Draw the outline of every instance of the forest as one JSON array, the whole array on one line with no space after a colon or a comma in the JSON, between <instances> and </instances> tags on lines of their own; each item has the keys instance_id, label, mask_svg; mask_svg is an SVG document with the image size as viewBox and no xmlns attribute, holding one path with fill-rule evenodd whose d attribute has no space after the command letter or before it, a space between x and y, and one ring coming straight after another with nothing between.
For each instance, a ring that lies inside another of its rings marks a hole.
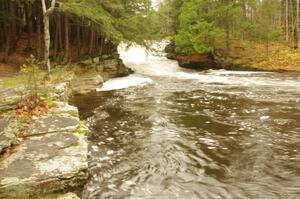
<instances>
[{"instance_id":1,"label":"forest","mask_svg":"<svg viewBox=\"0 0 300 199\"><path fill-rule=\"evenodd\" d=\"M171 1L166 1L160 6L164 13L171 13L171 22L169 25L175 36L174 39L178 46L177 51L185 54L209 52L214 51L217 40L224 40L226 44L226 48L230 50L231 40L235 39L248 40L264 43L267 47L272 42L281 42L290 47L300 49L299 31L299 1L293 0L264 0L260 1L254 0L239 0L235 1L227 0L214 1L206 0L190 0L186 1L176 0Z\"/></svg>"},{"instance_id":2,"label":"forest","mask_svg":"<svg viewBox=\"0 0 300 199\"><path fill-rule=\"evenodd\" d=\"M0 40L1 58L2 62L8 62L9 56L15 53L20 54L33 54L39 59L44 59L46 65L50 68L49 59L61 63L67 63L85 56L91 57L115 52L117 47L120 42L134 42L138 44L146 45L147 40L151 40L156 34L149 20L144 20L146 12L148 17L151 17L151 1L121 1L116 0L110 1L84 0L80 1L74 0L62 1L50 0L21 0L11 1L1 0L0 17Z\"/></svg>"},{"instance_id":3,"label":"forest","mask_svg":"<svg viewBox=\"0 0 300 199\"><path fill-rule=\"evenodd\" d=\"M164 34L169 35L168 39L172 41L171 49L169 49L169 58L178 60L181 65L206 65L202 60L212 59L205 68L209 68L212 62L217 62L222 64L215 68L235 68L235 66L248 66L251 68L270 70L294 70L299 71L298 67L300 63L299 51L300 47L299 31L299 1L295 0L222 0L218 1L204 0L189 0L185 1L177 0L164 0L158 6L158 12L165 24L161 30Z\"/></svg>"}]
</instances>

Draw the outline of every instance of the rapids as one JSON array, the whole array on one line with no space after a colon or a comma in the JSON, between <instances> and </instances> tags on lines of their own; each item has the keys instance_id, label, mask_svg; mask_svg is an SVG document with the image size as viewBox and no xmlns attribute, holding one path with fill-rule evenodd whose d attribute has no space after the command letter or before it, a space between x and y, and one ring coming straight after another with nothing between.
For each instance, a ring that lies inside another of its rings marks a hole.
<instances>
[{"instance_id":1,"label":"rapids","mask_svg":"<svg viewBox=\"0 0 300 199\"><path fill-rule=\"evenodd\" d=\"M84 191L84 198L116 198L177 199L209 198L244 199L248 198L259 199L295 199L300 197L300 75L291 73L224 71L225 70L198 72L180 68L175 61L149 54L142 48L133 47L126 51L120 49L122 58L127 65L137 72L133 75L111 80L105 83L103 88L99 88L97 94L77 97L72 102L79 107L82 118L87 120L92 132L89 138L89 171L90 177Z\"/></svg>"}]
</instances>

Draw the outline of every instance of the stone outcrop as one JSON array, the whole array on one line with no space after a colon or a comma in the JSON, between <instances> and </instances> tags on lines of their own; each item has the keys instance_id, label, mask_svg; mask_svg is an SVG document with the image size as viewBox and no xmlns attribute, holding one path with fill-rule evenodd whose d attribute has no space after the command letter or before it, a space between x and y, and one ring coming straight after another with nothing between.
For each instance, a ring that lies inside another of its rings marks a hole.
<instances>
[{"instance_id":1,"label":"stone outcrop","mask_svg":"<svg viewBox=\"0 0 300 199\"><path fill-rule=\"evenodd\" d=\"M115 54L107 55L103 55L100 57L98 57L80 62L80 66L91 67L89 68L94 69L103 77L104 81L105 81L111 78L120 77L126 76L132 73L133 73L133 71L125 66L118 53L113 53Z\"/></svg>"},{"instance_id":2,"label":"stone outcrop","mask_svg":"<svg viewBox=\"0 0 300 199\"><path fill-rule=\"evenodd\" d=\"M167 58L172 60L176 60L175 45L175 43L173 42L171 42L167 45L166 46L164 50L166 54L166 56Z\"/></svg>"},{"instance_id":3,"label":"stone outcrop","mask_svg":"<svg viewBox=\"0 0 300 199\"><path fill-rule=\"evenodd\" d=\"M116 53L111 55L102 55L102 56L80 62L79 65L84 68L88 69L88 72L79 76L75 78L71 81L71 90L72 94L77 95L84 95L93 92L95 92L97 88L101 88L104 82L105 81L112 78L126 76L134 72L125 66L123 62L119 57L119 54Z\"/></svg>"},{"instance_id":4,"label":"stone outcrop","mask_svg":"<svg viewBox=\"0 0 300 199\"><path fill-rule=\"evenodd\" d=\"M127 76L128 75L132 73L133 71L125 66L123 62L120 58L112 58L108 59L100 61L100 63L97 67L96 70L99 72L103 73L104 77L106 80L110 78Z\"/></svg>"},{"instance_id":5,"label":"stone outcrop","mask_svg":"<svg viewBox=\"0 0 300 199\"><path fill-rule=\"evenodd\" d=\"M228 53L226 49L215 49L214 54L200 54L184 55L180 55L175 52L175 43L171 41L165 48L166 55L168 59L177 60L179 65L180 66L186 68L199 70L216 69L221 69L237 71L257 71L280 72L285 72L293 70L275 69L267 69L270 67L259 68L253 65L253 61L249 58L245 59L240 59L246 54L240 54L235 52L243 52L246 50L240 46L233 46L229 53ZM257 57L253 58L257 60Z\"/></svg>"},{"instance_id":6,"label":"stone outcrop","mask_svg":"<svg viewBox=\"0 0 300 199\"><path fill-rule=\"evenodd\" d=\"M181 67L193 69L203 70L210 69L216 69L221 68L215 63L213 55L209 54L194 54L192 55L178 55L177 54L176 59Z\"/></svg>"},{"instance_id":7,"label":"stone outcrop","mask_svg":"<svg viewBox=\"0 0 300 199\"><path fill-rule=\"evenodd\" d=\"M176 43L172 42L165 47L165 51L167 54L167 58L175 60L177 60L179 65L182 67L187 68L200 70L213 69L217 69L221 67L215 62L214 57L212 54L201 54L183 55L177 54L175 51L175 44Z\"/></svg>"},{"instance_id":8,"label":"stone outcrop","mask_svg":"<svg viewBox=\"0 0 300 199\"><path fill-rule=\"evenodd\" d=\"M70 189L83 186L87 177L87 139L83 132L87 133L88 129L83 125L75 115L79 112L75 108L65 103L66 107L61 109L67 112L53 110L45 117L35 120L29 127L23 141L19 145L15 146L11 154L0 162L0 198L33 198L44 194L58 192L64 192ZM58 103L62 107L62 103Z\"/></svg>"},{"instance_id":9,"label":"stone outcrop","mask_svg":"<svg viewBox=\"0 0 300 199\"><path fill-rule=\"evenodd\" d=\"M82 95L87 94L93 92L95 92L97 88L101 87L103 84L103 78L98 74L92 73L90 74L85 74L81 76L76 78L71 82L71 86L72 94L77 95Z\"/></svg>"}]
</instances>

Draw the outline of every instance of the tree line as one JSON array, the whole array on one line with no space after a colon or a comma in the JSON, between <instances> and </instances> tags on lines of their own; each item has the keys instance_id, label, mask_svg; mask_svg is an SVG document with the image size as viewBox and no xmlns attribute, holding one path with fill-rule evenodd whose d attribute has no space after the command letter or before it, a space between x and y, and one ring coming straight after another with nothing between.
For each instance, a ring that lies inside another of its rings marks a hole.
<instances>
[{"instance_id":1,"label":"tree line","mask_svg":"<svg viewBox=\"0 0 300 199\"><path fill-rule=\"evenodd\" d=\"M168 32L173 38L176 44L176 52L183 54L188 54L214 52L216 47L216 42L222 40L225 44L228 53L230 49L232 39L248 40L260 42L265 44L267 54L270 42L280 42L290 46L292 48L298 48L300 51L300 36L299 21L300 17L299 4L299 0L164 0L159 7L160 12L164 13L166 26L169 27Z\"/></svg>"},{"instance_id":2,"label":"tree line","mask_svg":"<svg viewBox=\"0 0 300 199\"><path fill-rule=\"evenodd\" d=\"M157 36L159 31L154 27L151 18L153 16L154 11L151 5L151 0L133 0L129 1L119 0L9 0L0 0L0 51L5 54L2 61L6 62L6 58L15 52L33 54L39 59L44 60L44 65L50 71L50 60L55 62L66 63L85 57L90 57L113 53L117 51L117 47L120 42L130 43L134 42L143 45L147 45L147 42Z\"/></svg>"}]
</instances>

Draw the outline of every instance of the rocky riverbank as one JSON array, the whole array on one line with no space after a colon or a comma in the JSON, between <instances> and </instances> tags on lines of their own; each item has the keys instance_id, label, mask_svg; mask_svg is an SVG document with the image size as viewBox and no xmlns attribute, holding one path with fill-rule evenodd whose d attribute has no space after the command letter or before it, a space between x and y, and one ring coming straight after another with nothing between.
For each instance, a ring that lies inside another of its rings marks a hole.
<instances>
[{"instance_id":1,"label":"rocky riverbank","mask_svg":"<svg viewBox=\"0 0 300 199\"><path fill-rule=\"evenodd\" d=\"M180 55L175 52L175 44L171 43L165 47L165 51L169 59L177 60L181 67L199 70L216 69L234 70L251 71L263 71L286 72L300 72L300 53L296 50L290 48L286 46L278 44L270 44L269 48L267 53L264 45L258 43L247 41L238 41L232 40L230 48L228 51L222 44L217 44L214 54L200 54L184 55Z\"/></svg>"},{"instance_id":2,"label":"rocky riverbank","mask_svg":"<svg viewBox=\"0 0 300 199\"><path fill-rule=\"evenodd\" d=\"M87 156L88 152L88 148L87 135L90 131L79 118L79 114L77 108L68 104L68 97L71 95L83 95L92 92L96 92L96 89L101 87L104 81L114 77L124 76L133 72L126 67L117 54L96 59L78 63L79 67L85 72L78 74L72 71L65 75L69 77L63 81L52 83L47 85L47 91L51 98L51 104L47 113L39 117L35 117L29 122L15 117L17 104L30 95L30 90L25 85L18 85L7 87L4 81L0 81L0 111L0 145L0 198L53 198L64 197L76 198L77 196L71 193L64 195L70 191L81 190L85 183L88 176L87 172L88 162ZM11 76L13 82L16 76Z\"/></svg>"},{"instance_id":3,"label":"rocky riverbank","mask_svg":"<svg viewBox=\"0 0 300 199\"><path fill-rule=\"evenodd\" d=\"M60 105L55 108L50 110L48 114L40 118L35 120L25 129L21 138L16 135L18 142L11 142L14 146L7 155L5 154L0 163L0 198L37 198L45 194L75 189L83 186L87 177L87 141L85 133L88 133L88 129L84 126L78 118L78 112L76 107L69 106L67 103L57 103ZM5 135L9 134L11 130L7 128L2 132Z\"/></svg>"}]
</instances>

